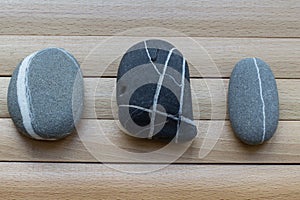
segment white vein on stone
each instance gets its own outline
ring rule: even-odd
[[[168,65],[170,59],[173,52],[176,48],[172,48],[169,52],[169,53],[165,62],[164,68],[162,73],[159,78],[157,85],[156,90],[153,101],[153,114],[151,115],[150,130],[148,138],[152,138],[154,131],[154,126],[155,118],[157,107],[158,98],[159,96],[162,85],[165,75]]]
[[[168,74],[166,74],[164,75],[168,77],[179,87],[181,87],[181,84],[176,81],[174,77]]]
[[[144,41],[145,48],[147,55],[149,59],[149,60],[158,74],[161,75],[161,74],[154,63],[153,62],[150,55],[147,45],[147,43],[148,42]]]
[[[19,68],[17,80],[17,95],[19,107],[22,118],[23,125],[26,131],[29,135],[35,139],[40,140],[57,140],[54,138],[43,138],[36,134],[33,128],[32,123],[33,115],[30,109],[32,107],[31,104],[31,97],[30,90],[28,86],[28,74],[30,65],[33,58],[35,56],[39,53],[44,52],[42,51],[37,51],[26,57],[22,62]],[[68,52],[63,49],[59,48],[55,48],[61,51],[71,59],[76,65],[79,70],[80,68],[78,64],[75,59],[71,56],[70,56]],[[67,135],[71,133],[66,133]],[[79,71],[81,73],[80,69]]]
[[[153,110],[138,106],[134,105],[119,105],[119,107],[125,107],[138,109],[152,114],[153,116]],[[173,115],[163,112],[156,110],[155,113],[163,116],[168,117],[174,120],[179,120],[179,118]],[[184,116],[181,116],[181,121],[182,121],[188,124],[195,126],[195,122],[192,120]]]
[[[29,69],[32,59],[38,52],[36,52],[26,57],[22,62],[19,68],[16,86],[17,84],[17,98],[20,111],[22,118],[23,125],[27,133],[32,137],[39,140],[40,140],[44,139],[37,134],[36,134],[33,128],[32,123],[32,114],[30,110],[31,101],[30,100],[30,91],[28,85],[28,73]]]
[[[152,60],[148,49],[147,43],[148,42],[144,41],[144,44],[147,55],[149,59],[149,60],[153,66],[156,72],[160,75],[161,75],[161,74],[158,69],[157,67]],[[171,75],[167,74],[164,75],[167,76],[172,80],[173,80],[173,81],[176,85],[180,87],[181,86]]]
[[[259,82],[260,94],[261,99],[262,103],[262,107],[263,119],[263,131],[261,143],[263,143],[265,139],[266,129],[266,123],[265,108],[265,104],[263,96],[262,85],[260,72],[259,68],[257,64],[256,58],[253,58],[254,62],[257,72]]]
[[[180,122],[182,117],[183,101],[184,94],[184,90],[185,84],[184,86],[185,76],[185,59],[183,56],[182,70],[181,83],[181,87],[180,100],[179,109],[178,113],[179,119],[177,122],[177,130],[175,139],[175,143],[179,142],[178,141],[180,125]]]

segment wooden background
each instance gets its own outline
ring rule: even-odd
[[[23,0],[6,0],[0,2],[0,186],[1,199],[238,199],[300,199],[300,19],[300,1],[296,0],[241,0],[189,1],[183,0],[173,1],[91,0],[59,0],[45,1]],[[185,153],[172,164],[155,172],[136,174],[121,172],[112,168],[123,168],[145,170],[165,165],[164,161],[152,162],[134,162],[128,158],[113,154],[112,145],[103,140],[98,140],[94,143],[101,148],[100,154],[104,159],[98,160],[91,155],[77,133],[58,142],[41,142],[28,139],[17,132],[8,114],[6,98],[10,77],[17,64],[28,54],[46,47],[62,47],[72,53],[81,64],[85,79],[86,103],[83,116],[85,124],[78,127],[86,134],[95,132],[95,128],[88,123],[98,121],[104,128],[105,136],[116,146],[126,151],[140,153],[150,152],[163,147],[161,143],[131,138],[120,131],[113,117],[111,109],[111,101],[118,63],[122,54],[118,53],[133,45],[132,41],[139,41],[150,37],[161,38],[176,43],[178,48],[193,61],[190,67],[192,81],[194,107],[199,107],[194,113],[199,126],[198,136]],[[231,70],[236,62],[245,57],[261,57],[271,66],[277,81],[280,100],[280,120],[278,129],[274,137],[264,145],[255,147],[245,145],[235,138],[230,127],[227,115],[217,114],[226,111],[226,97],[220,98],[214,102],[215,110],[212,114],[212,101],[206,84],[210,85],[215,94],[221,93],[220,83],[224,83],[226,91]],[[204,158],[199,158],[199,153],[209,124],[222,124],[225,118],[224,129],[216,134],[220,136],[211,152]],[[197,50],[186,45],[184,35],[189,36],[205,48],[219,69],[221,75],[217,75],[211,70],[213,66],[198,57]],[[158,28],[158,32],[132,31],[125,31],[129,29],[151,26],[175,30],[167,35]],[[89,53],[100,44],[98,48],[100,53],[89,57]],[[116,35],[122,40],[113,40],[109,43],[111,36]],[[201,77],[196,69],[201,69]],[[101,59],[113,61],[107,63]],[[95,97],[95,105],[91,100]],[[101,87],[96,87],[99,82]]]

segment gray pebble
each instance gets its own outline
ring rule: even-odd
[[[279,101],[276,81],[272,72],[268,65],[263,61],[257,58],[246,58],[237,63],[231,75],[228,93],[228,109],[232,127],[237,137],[245,143],[252,145],[258,145],[270,139],[274,134],[277,128],[279,117]]]
[[[78,63],[74,57],[65,50],[57,48],[48,48],[34,53],[25,58],[18,66],[12,75],[8,91],[8,109],[14,123],[19,131],[29,137],[39,140],[55,140],[60,139],[68,135],[74,130],[75,126],[80,119],[83,107],[83,97],[84,95],[82,74]]]

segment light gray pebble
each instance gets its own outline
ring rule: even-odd
[[[258,145],[270,139],[274,134],[277,128],[279,117],[279,101],[276,81],[270,68],[263,60],[256,58],[246,58],[237,63],[233,71],[232,72],[229,84],[228,97],[228,108],[231,124],[236,136],[245,143],[252,145]]]
[[[48,48],[34,53],[26,57],[17,67],[13,74],[9,85],[8,94],[8,109],[14,123],[19,131],[29,137],[40,140],[55,140],[60,139],[68,135],[74,130],[75,126],[80,119],[83,107],[83,97],[84,95],[82,74],[78,63],[72,55],[63,49],[57,48]]]

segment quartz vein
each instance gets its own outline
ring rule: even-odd
[[[253,58],[254,62],[257,72],[259,82],[260,94],[261,99],[262,103],[262,107],[263,119],[263,133],[261,143],[263,143],[265,139],[266,127],[266,122],[265,124],[266,119],[265,114],[265,104],[262,91],[262,84],[261,80],[260,71],[258,67],[257,62],[255,58]]]
[[[176,48],[172,48],[169,52],[169,53],[165,62],[164,68],[162,74],[160,76],[158,81],[156,90],[153,101],[153,112],[151,116],[150,129],[149,135],[148,138],[152,138],[154,131],[154,126],[155,118],[157,107],[158,98],[161,90],[162,85],[165,75],[168,65],[170,59],[173,52]]]
[[[177,128],[175,140],[176,144],[178,141],[179,132],[180,124],[182,116],[183,102],[184,90],[185,84],[184,86],[185,72],[185,58],[183,58],[182,68],[181,85],[180,101],[179,108],[178,117],[179,115],[179,120],[177,122]]]
[[[138,106],[134,105],[119,105],[119,107],[126,107],[138,109],[152,114],[154,112],[153,110]],[[161,115],[168,117],[174,120],[179,120],[179,118],[173,115],[163,112],[156,110],[155,113]],[[181,116],[181,121],[182,121],[188,124],[195,126],[195,124],[193,120],[186,117],[185,116]]]

